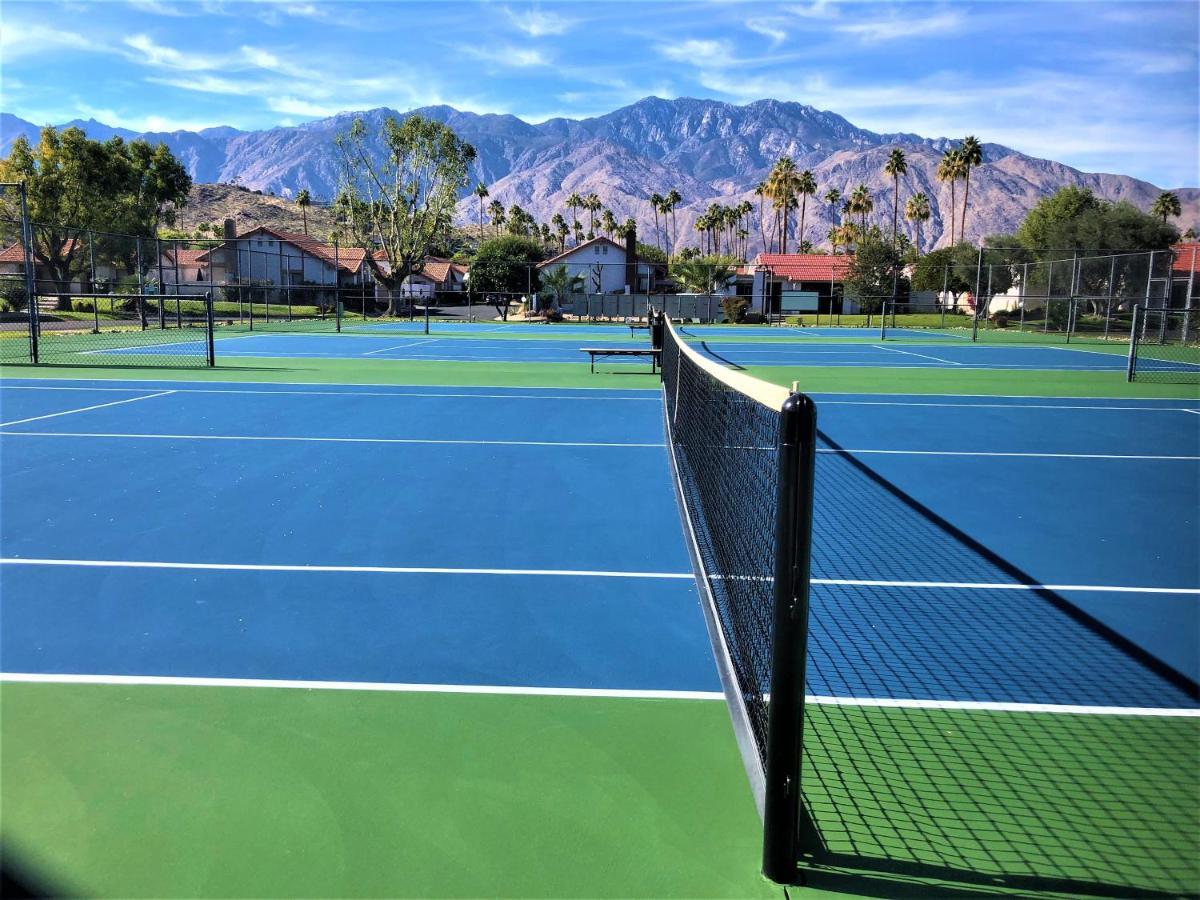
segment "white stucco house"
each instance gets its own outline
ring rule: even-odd
[[[539,264],[538,269],[544,272],[564,265],[570,274],[581,279],[583,292],[587,294],[648,294],[654,289],[654,267],[637,259],[635,238],[631,236],[624,246],[602,235],[582,243]]]

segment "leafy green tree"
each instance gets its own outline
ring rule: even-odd
[[[637,250],[638,258],[643,261],[661,264],[666,264],[668,261],[667,253],[660,247],[646,244],[639,241],[637,244]]]
[[[357,117],[347,131],[336,136],[334,143],[342,161],[344,193],[361,202],[366,215],[348,222],[356,245],[369,248],[378,239],[386,256],[386,268],[369,253],[366,258],[377,281],[389,290],[388,315],[395,315],[399,288],[410,275],[421,271],[432,244],[451,219],[459,193],[468,186],[469,167],[477,155],[473,147],[462,140],[445,124],[414,114],[400,122],[389,116],[374,133],[363,119]]]
[[[301,189],[296,196],[296,202],[302,212],[303,228],[304,235],[308,233],[307,211],[311,203],[311,193],[306,189]]]
[[[903,261],[901,254],[893,242],[885,238],[877,226],[872,226],[859,237],[854,256],[843,282],[846,296],[856,298],[863,309],[870,314],[879,311],[884,301],[892,299],[900,292],[900,274]]]
[[[479,247],[470,267],[469,287],[472,293],[491,303],[506,320],[510,298],[515,295],[532,295],[540,289],[541,283],[536,264],[544,259],[544,248],[540,241],[521,236],[509,235],[484,241]]]
[[[940,294],[944,290],[953,297],[953,306],[958,308],[961,295],[975,293],[977,277],[984,304],[990,303],[991,298],[1009,290],[1014,284],[1015,267],[1010,264],[1014,258],[1010,252],[989,251],[985,246],[981,259],[979,248],[966,241],[952,246],[940,248],[919,257],[914,264],[911,279],[911,289],[918,291],[931,291]],[[1006,246],[1012,243],[1003,237],[990,238],[987,243]]]
[[[1075,250],[1095,253],[1125,250],[1163,250],[1178,240],[1178,231],[1153,214],[1147,214],[1126,201],[1114,203],[1098,198],[1087,188],[1066,187],[1043,199],[1030,210],[1015,236],[1021,246],[1040,255],[1047,251]]]
[[[39,224],[34,233],[33,254],[37,271],[46,273],[54,286],[60,308],[70,309],[70,284],[87,270],[87,232],[92,231],[143,238],[155,237],[160,226],[173,226],[177,209],[185,204],[192,181],[183,167],[164,144],[153,146],[142,140],[127,142],[117,136],[103,143],[88,139],[83,130],[45,128],[34,146],[23,135],[15,138],[8,156],[0,161],[0,182],[25,182],[30,219]],[[95,248],[100,256],[131,270],[135,262],[137,242],[96,235]],[[0,216],[16,220],[20,213],[14,191],[0,197]],[[152,251],[142,258],[144,268],[155,258]]]

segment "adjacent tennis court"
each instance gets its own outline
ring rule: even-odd
[[[60,888],[104,894],[783,896],[760,876],[762,829],[730,719],[676,498],[661,389],[628,389],[619,363],[585,390],[552,386],[560,367],[547,364],[544,386],[301,384],[211,380],[5,377],[0,386],[5,839]],[[818,413],[801,865],[812,888],[855,894],[1010,892],[1059,894],[1186,893],[1198,884],[1196,791],[1200,784],[1198,713],[1200,402],[1194,399],[984,397],[905,394],[813,393]],[[218,338],[218,357],[379,360],[377,370],[423,360],[452,382],[457,367],[494,361],[587,364],[577,349],[599,333],[529,329],[494,339],[475,330],[442,338],[259,333]],[[1062,348],[935,345],[926,361],[883,344],[713,342],[694,345],[735,365],[910,368],[1067,369],[1103,378],[1121,356]],[[613,326],[604,342],[648,340]]]

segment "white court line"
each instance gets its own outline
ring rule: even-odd
[[[982,451],[943,451],[921,450],[871,449],[848,449],[818,448],[817,453],[822,454],[849,455],[911,455],[922,456],[1026,458],[1071,459],[1149,460],[1166,461],[1200,461],[1200,456],[1151,455],[1099,454],[1022,452]]]
[[[1145,593],[1151,594],[1200,595],[1200,588],[1179,588],[1067,584],[1046,584],[947,582],[864,579],[811,578],[811,584],[874,587],[929,588],[960,590],[993,590],[1030,591],[1045,590],[1059,592]]]
[[[410,340],[403,344],[381,348],[363,353],[363,357],[399,349],[407,349],[429,343],[438,342],[439,338],[422,339]]]
[[[189,340],[159,343],[150,343],[139,345],[106,348],[83,351],[79,351],[81,355],[101,355],[136,350],[151,350],[164,347],[195,346],[206,348],[206,337],[202,335]],[[159,355],[152,352],[147,355]],[[171,354],[161,354],[169,356]]]
[[[958,367],[964,365],[958,362],[937,357],[891,347],[879,344],[869,345],[879,349],[935,361],[947,365]]]
[[[1170,412],[1193,412],[1200,415],[1200,411],[1165,406],[1153,407],[1143,406],[1137,407],[1053,404],[983,403],[951,403],[891,401],[820,400],[820,406],[832,405],[954,408],[1007,409],[1072,410],[1092,410]]]
[[[123,404],[174,394],[176,390],[167,390],[156,393],[112,401],[81,408],[74,409],[0,423],[0,428],[67,415]]]
[[[599,448],[640,449],[665,447],[664,443],[542,441],[394,438],[366,438],[346,437],[218,435],[186,434],[71,432],[45,432],[13,431],[0,433],[4,437],[60,437],[163,440],[298,442],[353,444],[504,446]],[[7,424],[20,424],[15,423],[0,423],[0,428]],[[133,402],[126,400],[114,403]]]
[[[668,580],[693,580],[692,572],[637,572],[631,571],[497,568],[362,566],[338,565],[270,564],[203,563],[162,561],[14,558],[0,558],[0,565],[17,565],[63,567],[153,569],[184,570],[291,572],[365,574],[431,574],[539,577],[587,577]]]
[[[618,401],[658,402],[658,396],[621,397],[593,397],[550,394],[510,394],[454,393],[423,391],[337,391],[230,389],[188,388],[173,388],[176,393],[268,395],[291,396],[330,396],[351,397],[355,396],[401,398],[413,397],[428,398],[463,398],[586,401],[591,402],[611,400]],[[146,388],[24,385],[11,385],[0,382],[0,390],[46,390],[112,392],[140,392]],[[180,382],[180,384],[196,384],[196,382]],[[584,388],[578,390],[598,390],[593,388]],[[263,382],[247,382],[254,384],[263,384]]]
[[[1120,715],[1170,717],[1200,717],[1200,709],[1183,708],[1127,707],[1060,704],[1045,704],[1001,701],[972,701],[895,698],[850,698],[819,696],[806,696],[806,703],[841,706],[918,709],[971,710],[1006,712],[1038,712],[1063,714]]]
[[[375,692],[632,699],[725,700],[724,693],[715,691],[541,687],[307,680],[291,679],[258,679],[188,676],[0,672],[0,682],[10,683],[253,688]],[[1015,712],[1170,717],[1200,717],[1200,709],[1053,704],[995,701],[967,701],[902,698],[862,698],[807,695],[804,702],[815,705],[888,708]]]
[[[1178,411],[1180,411],[1197,415],[1200,415],[1200,410],[1188,409],[1183,409]]]
[[[600,577],[667,580],[693,580],[693,572],[642,572],[624,571],[447,567],[415,567],[340,565],[211,563],[163,561],[71,559],[0,557],[0,565],[100,568],[164,569],[173,570],[297,572],[317,573],[372,574],[429,574],[564,577]],[[1178,588],[1061,584],[987,583],[820,578],[813,578],[811,583],[819,585],[1025,591],[1040,590],[1089,592],[1171,594],[1200,595],[1200,588]]]
[[[235,385],[258,385],[316,387],[379,387],[379,383],[367,382],[283,381],[236,380],[224,379],[181,380],[172,383],[192,385],[226,384]],[[556,388],[550,384],[539,387],[569,392],[623,391],[627,393],[653,394],[651,399],[658,400],[660,396],[660,388],[640,388],[634,387],[614,388],[609,385],[586,386],[576,386],[568,388]],[[143,384],[147,382],[161,382],[168,379],[159,378],[149,379],[94,378],[90,379],[74,378],[54,378],[53,376],[42,379],[46,381],[101,383],[114,383]],[[463,385],[430,384],[421,386],[430,389],[437,388],[461,389]],[[0,387],[28,387],[32,388],[40,386],[28,386],[8,385],[4,378],[0,378]],[[503,386],[480,386],[495,389],[504,389]],[[19,381],[23,376],[17,376]],[[355,393],[353,390],[345,393]],[[27,378],[23,380],[37,380]],[[863,394],[860,392],[846,392]],[[10,375],[8,379],[14,378]]]

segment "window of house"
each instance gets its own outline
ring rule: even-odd
[[[602,245],[602,254],[607,255],[609,249],[608,245]]]

